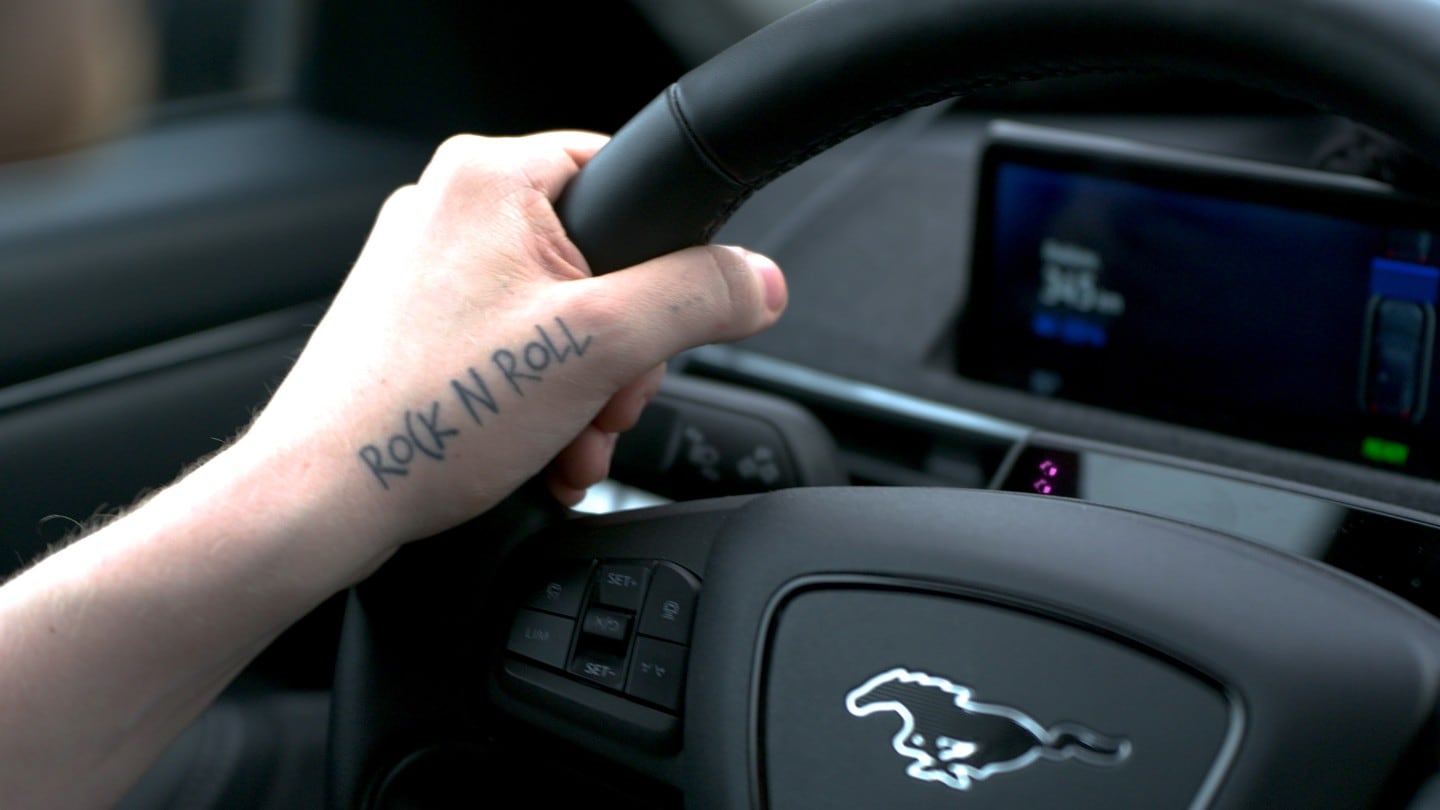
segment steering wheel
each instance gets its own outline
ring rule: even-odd
[[[1440,624],[1403,601],[1330,568],[1189,525],[1063,499],[961,490],[821,488],[687,503],[594,518],[566,519],[523,492],[474,523],[410,547],[350,595],[331,719],[330,806],[338,808],[452,807],[494,799],[500,782],[609,807],[608,777],[624,773],[626,805],[707,808],[923,807],[1354,807],[1403,804],[1434,768]],[[909,108],[1005,82],[1099,71],[1165,71],[1261,85],[1372,124],[1424,153],[1440,155],[1440,3],[1414,0],[822,0],[757,33],[679,80],[629,122],[567,188],[560,210],[568,231],[598,273],[707,240],[749,194],[828,146]]]

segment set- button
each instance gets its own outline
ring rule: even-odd
[[[621,690],[626,662],[624,656],[593,650],[577,653],[572,660],[571,671],[575,674],[615,690]]]
[[[682,704],[691,629],[701,584],[690,572],[672,563],[660,561],[605,561],[564,564],[549,572],[526,597],[511,628],[507,650],[585,681],[671,711],[678,711]]]

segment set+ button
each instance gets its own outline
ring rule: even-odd
[[[648,565],[625,563],[601,564],[596,570],[595,579],[594,601],[602,605],[638,613],[641,607],[649,571]]]

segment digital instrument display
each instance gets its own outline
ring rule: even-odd
[[[1433,360],[1440,281],[1440,210],[1373,184],[1231,161],[1143,150],[1136,159],[1112,150],[1062,149],[996,141],[983,160],[970,293],[956,344],[958,371],[965,376],[1054,398],[1082,402],[1432,478],[1440,474],[1440,400]]]

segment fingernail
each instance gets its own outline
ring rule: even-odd
[[[787,289],[783,275],[776,263],[765,255],[744,250],[746,260],[750,267],[761,277],[765,287],[765,300],[767,308],[772,312],[779,312],[785,308],[788,297]]]

